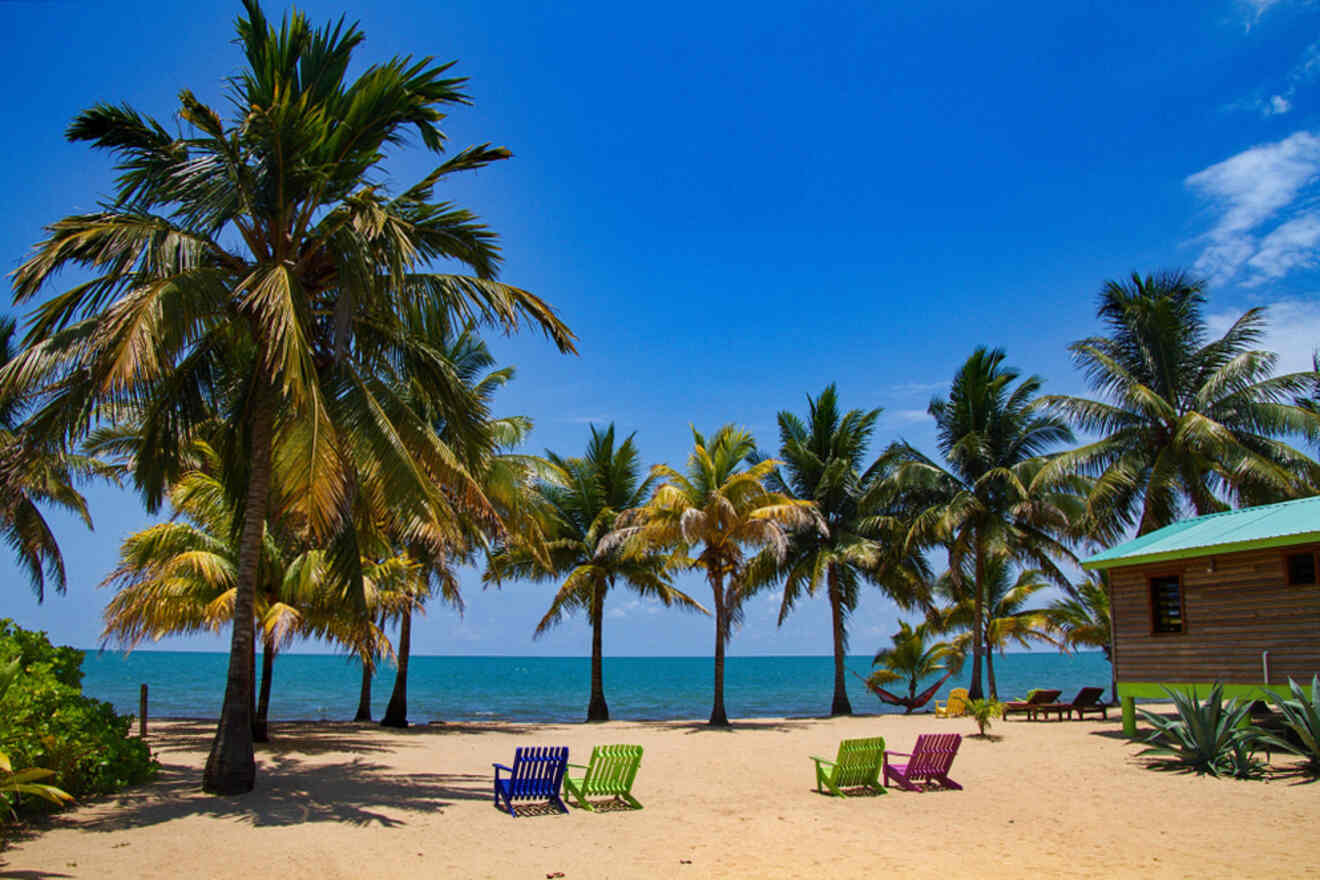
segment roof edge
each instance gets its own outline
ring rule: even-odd
[[[1082,569],[1100,571],[1121,567],[1202,557],[1215,554],[1290,546],[1296,544],[1320,542],[1320,531],[1310,531],[1259,539],[1207,545],[1201,547],[1107,559],[1092,558],[1081,563]]]

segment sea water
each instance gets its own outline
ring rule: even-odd
[[[589,697],[590,658],[478,656],[414,656],[409,660],[408,715],[411,721],[510,720],[524,722],[568,722],[584,720]],[[143,651],[128,653],[88,651],[84,664],[83,693],[112,703],[120,712],[137,714],[140,683],[148,684],[150,717],[212,719],[219,716],[228,661],[226,653]],[[605,693],[612,720],[705,719],[710,713],[713,689],[713,660],[709,657],[606,657],[603,665]],[[730,718],[828,715],[833,692],[833,659],[828,656],[727,657],[724,701]],[[272,720],[348,720],[354,716],[359,696],[362,668],[356,660],[334,655],[284,654],[275,659],[269,715]],[[1083,686],[1110,686],[1110,666],[1100,652],[997,654],[994,663],[1000,699],[1018,698],[1032,688],[1058,688],[1068,700]],[[876,699],[852,673],[848,674],[848,693],[855,713],[903,712]],[[395,668],[383,665],[373,679],[373,717],[380,718],[393,686]],[[971,667],[969,663],[937,692],[942,700],[951,688],[967,685]],[[848,669],[864,677],[870,670],[870,656],[849,656]],[[890,691],[904,694],[907,688],[890,684]]]

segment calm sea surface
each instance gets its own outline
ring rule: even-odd
[[[505,720],[555,722],[583,720],[589,696],[589,658],[415,656],[411,658],[408,691],[409,720]],[[149,685],[151,717],[218,718],[228,657],[220,653],[138,651],[131,654],[87,652],[83,693],[113,703],[120,712],[137,713],[140,682]],[[613,720],[705,719],[710,713],[714,664],[710,657],[608,658],[604,662],[605,692]],[[729,717],[807,716],[828,714],[832,692],[831,657],[727,657],[725,702]],[[348,720],[356,712],[361,674],[358,662],[334,655],[287,654],[276,658],[270,712],[272,720]],[[1068,699],[1082,686],[1110,686],[1110,667],[1099,652],[1067,655],[1043,653],[997,655],[995,668],[1001,700],[1021,696],[1032,687],[1060,688]],[[855,713],[901,711],[882,703],[850,674],[849,693]],[[394,678],[394,667],[382,667],[373,681],[373,717],[382,715]],[[849,657],[848,667],[863,676],[870,671],[870,656]],[[971,668],[969,662],[960,676],[945,683],[940,698],[952,687],[965,686]]]

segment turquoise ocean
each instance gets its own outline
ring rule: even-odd
[[[491,656],[413,656],[408,681],[409,718],[414,722],[492,720],[528,722],[570,722],[584,720],[589,694],[589,659]],[[137,714],[140,683],[149,685],[149,718],[218,718],[227,665],[226,653],[139,651],[128,653],[88,651],[84,664],[83,693],[111,703],[121,712]],[[604,661],[605,694],[613,720],[705,719],[710,714],[714,664],[710,657],[607,657]],[[832,658],[827,656],[727,657],[725,702],[730,718],[828,715],[832,693]],[[271,720],[349,720],[357,708],[361,671],[358,662],[338,655],[286,654],[275,659],[270,711]],[[999,654],[994,661],[1000,699],[1017,698],[1033,687],[1059,688],[1068,699],[1082,686],[1110,686],[1110,667],[1100,652]],[[849,695],[855,713],[902,712],[879,702],[858,679],[849,674]],[[373,680],[373,718],[382,714],[394,681],[394,667],[383,665]],[[971,663],[942,686],[939,699],[952,688],[966,685]],[[847,667],[862,676],[870,672],[870,656],[852,656]]]

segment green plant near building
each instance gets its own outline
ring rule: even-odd
[[[1145,741],[1150,746],[1138,754],[1163,756],[1156,763],[1167,768],[1192,770],[1199,774],[1246,779],[1263,777],[1265,764],[1253,756],[1260,732],[1249,724],[1250,703],[1236,698],[1225,704],[1222,684],[1216,682],[1205,702],[1199,701],[1194,688],[1190,694],[1165,688],[1165,692],[1174,703],[1176,716],[1169,719],[1142,709],[1137,709],[1153,730]]]
[[[8,620],[0,620],[0,657],[18,665],[9,687],[0,695],[0,747],[11,766],[48,769],[51,773],[40,776],[72,797],[109,793],[150,779],[159,768],[144,740],[128,735],[132,717],[117,714],[109,703],[86,697],[80,692],[82,651],[53,647],[43,634],[23,630]],[[34,804],[31,800],[19,801],[14,792],[2,792],[7,807],[24,812]]]
[[[1296,743],[1267,731],[1258,731],[1258,740],[1260,744],[1282,749],[1307,759],[1306,768],[1313,774],[1320,775],[1320,676],[1313,676],[1309,699],[1301,686],[1289,678],[1289,685],[1293,699],[1289,700],[1276,697],[1273,701],[1283,716],[1283,723],[1290,729],[1297,739]]]

